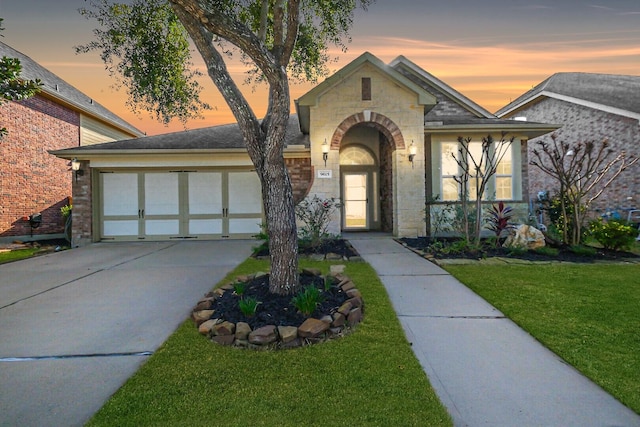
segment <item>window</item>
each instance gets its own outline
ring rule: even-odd
[[[496,168],[496,173],[489,179],[483,199],[508,200],[514,199],[513,147],[507,142],[497,142],[491,150],[491,155],[499,156],[505,153]],[[460,199],[460,185],[455,179],[463,173],[454,156],[457,158],[461,155],[459,142],[441,142],[440,147],[440,176],[433,179],[440,179],[440,200],[445,201],[455,201]],[[479,162],[482,155],[482,142],[470,142],[469,147],[469,152],[467,160],[469,167],[468,196],[470,200],[475,200],[477,186],[483,183],[477,182],[474,161]]]
[[[340,165],[375,165],[375,160],[372,154],[367,150],[361,147],[357,146],[348,146],[341,150],[339,159]]]
[[[371,78],[367,77],[363,77],[361,80],[362,88],[361,89],[362,96],[362,100],[370,100],[372,99],[372,95]]]

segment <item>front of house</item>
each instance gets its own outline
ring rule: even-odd
[[[503,133],[513,140],[495,175],[488,184],[487,200],[505,200],[527,217],[527,174],[526,141],[557,129],[554,125],[499,119],[404,57],[385,64],[373,55],[365,53],[296,101],[297,114],[290,118],[284,155],[292,180],[296,201],[315,196],[338,199],[342,206],[331,223],[330,232],[383,230],[397,236],[421,236],[432,232],[424,210],[435,211],[444,203],[457,201],[460,191],[454,177],[460,172],[451,154],[457,152],[458,137],[471,138],[472,146],[490,134],[499,141]],[[258,233],[262,219],[260,186],[236,124],[52,152],[61,158],[80,160],[84,171],[74,183],[74,245],[103,240],[123,240],[245,238]]]

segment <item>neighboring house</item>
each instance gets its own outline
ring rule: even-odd
[[[0,156],[2,164],[0,171],[0,241],[27,240],[62,237],[64,229],[60,208],[68,203],[71,195],[72,175],[69,171],[69,162],[51,155],[48,151],[142,136],[141,132],[25,55],[0,42],[0,55],[19,59],[22,67],[21,79],[30,80],[40,79],[43,85],[39,94],[27,100],[5,102],[0,105],[0,124],[8,129],[8,134],[0,140]],[[41,224],[30,223],[29,216],[41,213]]]
[[[527,162],[522,160],[527,140],[555,130],[557,126],[538,123],[499,119],[404,57],[399,57],[388,65],[369,53],[365,53],[296,101],[297,114],[291,117],[284,154],[291,174],[297,200],[310,196],[341,199],[342,207],[332,222],[330,232],[380,230],[399,236],[425,235],[431,231],[424,220],[427,200],[439,196],[441,200],[455,201],[459,193],[452,178],[457,172],[451,165],[450,152],[456,149],[458,136],[471,137],[475,143],[490,133],[499,140],[503,131],[516,138],[501,166],[499,175],[490,182],[487,200],[504,199],[519,209],[525,219],[527,212]],[[75,210],[82,200],[83,221],[74,222],[74,244],[82,244],[90,241],[189,238],[240,238],[257,234],[262,220],[260,186],[236,124],[143,138],[55,151],[57,157],[81,159],[85,172],[74,185]],[[437,203],[428,209],[438,209]]]
[[[556,73],[497,112],[498,117],[518,117],[522,120],[527,120],[558,123],[563,126],[554,133],[559,141],[563,141],[571,145],[579,142],[592,141],[599,143],[607,139],[613,151],[612,158],[624,150],[628,156],[640,157],[640,76],[634,76],[582,73]],[[640,206],[640,163],[636,163],[621,174],[592,206],[593,214],[611,208]],[[529,166],[529,197],[535,199],[539,191],[548,191],[551,196],[557,191],[557,184],[537,167]],[[551,142],[550,134],[529,141],[529,160],[533,159],[532,150],[540,145],[535,143],[541,140]]]

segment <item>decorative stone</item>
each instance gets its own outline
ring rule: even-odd
[[[252,344],[263,345],[269,344],[275,342],[277,338],[275,325],[268,325],[257,329],[251,332],[248,337],[248,341]]]
[[[350,281],[347,281],[339,287],[344,291],[342,292],[346,292],[356,287],[354,283],[353,282],[349,280]]]
[[[353,305],[348,301],[346,301],[339,307],[337,311],[345,316],[347,316],[352,308],[353,308]]]
[[[214,312],[214,310],[199,310],[201,311],[196,311],[192,313],[192,317],[194,321],[195,321],[197,326],[199,326],[203,323],[208,320],[213,316]]]
[[[505,247],[527,249],[535,249],[545,246],[545,238],[542,232],[534,227],[524,224],[522,224],[511,230],[509,235],[503,245]]]
[[[333,314],[333,320],[331,324],[332,327],[340,327],[345,325],[346,321],[346,316],[341,313],[338,312]]]
[[[327,323],[331,324],[333,321],[333,319],[331,315],[324,315],[320,320],[326,323]]]
[[[339,265],[331,265],[330,268],[330,274],[333,275],[344,273],[346,266],[341,264]]]
[[[199,302],[194,309],[194,311],[208,310],[212,307],[213,303],[211,300],[203,300]]]
[[[308,318],[298,329],[298,336],[305,338],[313,338],[317,337],[329,328],[330,324],[314,318]]]
[[[364,262],[363,258],[359,256],[353,256],[348,258],[348,260],[351,262]]]
[[[226,291],[229,290],[233,290],[234,288],[234,284],[232,283],[228,283],[224,285],[219,288]]]
[[[314,261],[323,261],[325,258],[324,254],[316,254],[314,253],[309,256],[310,259]]]
[[[236,324],[235,335],[236,339],[241,340],[248,340],[248,336],[249,334],[252,330],[249,324],[245,322],[239,322]]]
[[[322,273],[320,269],[314,268],[304,268],[302,269],[302,273],[303,275],[314,276],[320,276]]]
[[[229,346],[234,344],[235,338],[233,335],[217,335],[219,336],[214,336],[210,339],[215,342],[222,345],[226,345]]]
[[[217,323],[217,319],[210,319],[200,324],[198,328],[199,333],[203,335],[208,335],[216,324]]]
[[[297,339],[298,335],[298,328],[291,326],[278,326],[278,332],[280,339],[282,343],[288,343],[293,341]]]
[[[349,298],[353,298],[360,297],[362,296],[359,290],[354,288],[348,291],[346,291],[346,293]]]
[[[261,272],[258,272],[254,274],[254,278],[258,278],[268,275],[268,273],[266,272],[259,271]]]
[[[245,283],[250,281],[255,277],[252,275],[242,275],[236,277],[236,282],[241,282]]]
[[[362,312],[360,307],[352,309],[347,317],[347,322],[349,326],[353,326],[359,323],[362,319]]]
[[[361,297],[353,297],[355,298],[350,298],[350,299],[346,301],[352,304],[352,307],[361,307],[365,304],[364,303]]]
[[[327,253],[325,258],[327,259],[325,260],[342,260],[342,255],[335,253]]]
[[[218,296],[222,296],[225,292],[225,290],[221,288],[216,288],[213,292]]]
[[[281,347],[287,349],[292,348],[296,348],[301,346],[302,345],[302,341],[298,338],[297,338],[293,340],[285,343],[282,343]]]
[[[227,321],[223,322],[215,325],[213,329],[213,333],[218,336],[229,335],[234,335],[236,326],[235,324]]]

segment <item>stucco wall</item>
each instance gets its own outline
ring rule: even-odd
[[[330,143],[334,134],[344,121],[357,114],[363,114],[365,125],[373,113],[384,118],[398,126],[406,148],[394,150],[391,161],[394,172],[393,193],[393,233],[400,236],[424,235],[423,211],[424,207],[424,108],[417,103],[417,95],[392,81],[375,67],[369,64],[365,64],[327,91],[318,97],[317,104],[311,107],[310,135],[311,143],[311,160],[314,170],[330,170],[333,176],[329,179],[320,179],[316,176],[309,195],[317,194],[321,198],[340,197],[340,187],[339,149],[333,148],[329,153],[326,167],[322,158],[322,145],[325,139]],[[364,102],[361,95],[361,80],[364,76],[371,78],[372,99]],[[418,149],[413,168],[408,159],[408,147],[413,140]],[[330,233],[340,233],[341,221],[338,213],[331,224]]]
[[[71,191],[72,175],[67,165],[68,161],[51,155],[47,151],[79,146],[79,114],[39,95],[20,102],[6,102],[0,106],[0,114],[3,126],[7,128],[9,134],[0,141],[0,156],[2,163],[0,170],[0,237],[9,239],[13,236],[29,236],[31,232],[29,222],[21,219],[37,212],[42,213],[43,221],[41,226],[33,230],[34,235],[63,233],[64,227],[60,208],[67,204]]]
[[[616,155],[624,149],[628,155],[640,156],[640,128],[637,120],[550,98],[544,100],[518,112],[517,116],[526,116],[529,121],[563,124],[563,127],[555,132],[559,140],[572,144],[582,141],[591,141],[600,142],[606,139]],[[627,204],[627,197],[632,197],[634,206],[640,206],[640,163],[636,164],[625,171],[618,178],[593,205],[594,214],[597,210]],[[534,166],[529,166],[529,194],[533,199],[540,190],[550,190],[552,195],[557,189],[556,183],[538,168]],[[549,135],[529,141],[528,152],[529,162],[533,159],[532,150],[539,145],[535,143],[541,140],[552,141]]]

